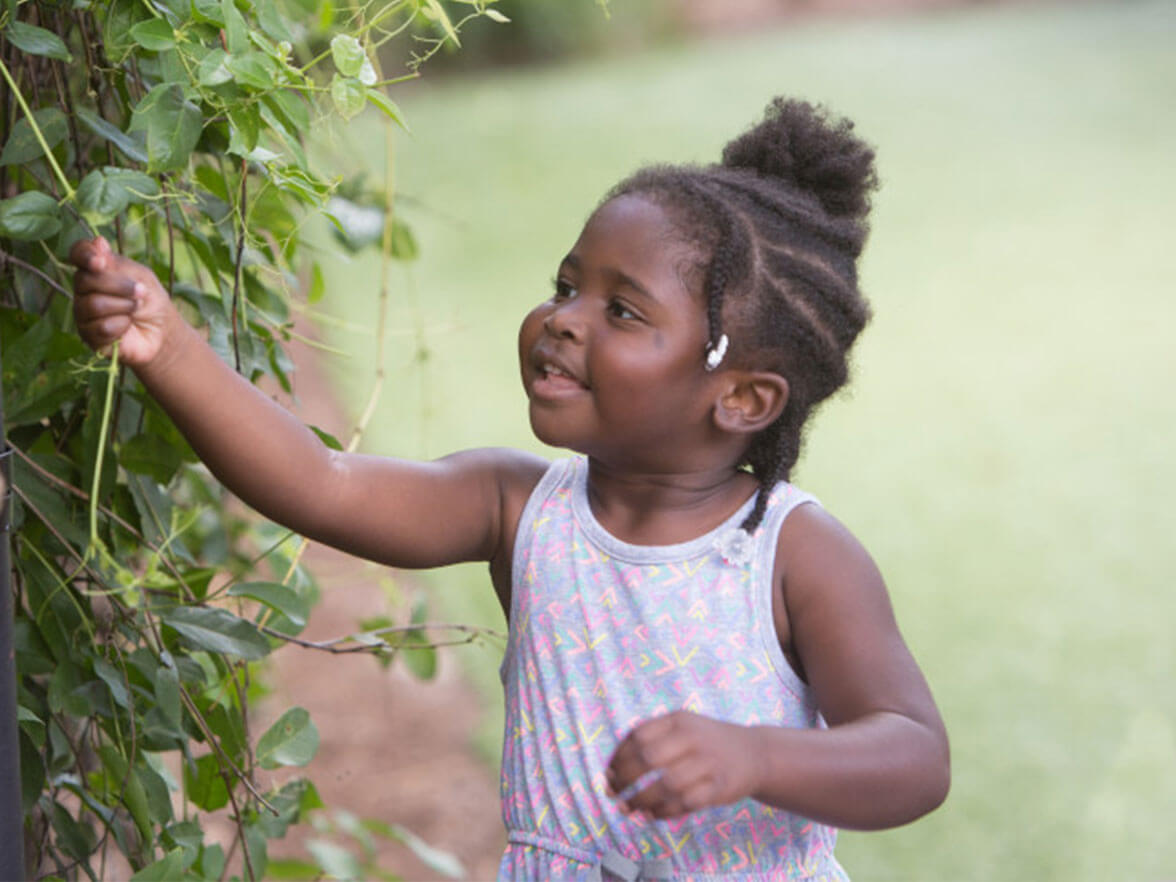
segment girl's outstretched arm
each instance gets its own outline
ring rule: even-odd
[[[179,314],[153,273],[143,266],[113,253],[104,239],[77,242],[70,255],[75,266],[75,315],[79,333],[90,346],[101,350],[119,340],[121,358],[162,405],[200,457],[228,488],[259,512],[301,534],[364,557],[401,567],[426,567],[466,560],[496,560],[508,545],[509,512],[522,487],[538,479],[544,464],[536,457],[500,450],[469,451],[433,462],[415,462],[331,451],[299,420],[231,369]]]
[[[926,682],[899,633],[883,581],[869,555],[844,527],[820,508],[806,504],[787,516],[777,551],[784,568],[778,631],[786,629],[828,729],[791,729],[772,726],[738,726],[683,711],[647,721],[628,734],[614,754],[608,771],[611,790],[619,794],[644,776],[649,786],[629,797],[625,807],[662,818],[750,797],[832,826],[855,829],[879,829],[905,824],[936,808],[946,797],[950,780],[949,748],[945,729]]]

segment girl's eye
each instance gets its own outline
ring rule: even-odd
[[[615,318],[626,320],[635,320],[641,317],[627,306],[627,304],[620,300],[611,300],[608,306],[608,313]]]
[[[575,287],[571,283],[561,279],[554,279],[553,284],[554,290],[553,299],[558,300],[568,299],[575,296],[577,292]]]

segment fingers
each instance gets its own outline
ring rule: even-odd
[[[669,768],[652,784],[643,790],[627,803],[629,811],[638,811],[656,818],[668,818],[690,813],[715,804],[717,789],[713,782],[711,768],[705,763],[688,761],[675,764]]]
[[[692,786],[697,775],[689,761],[691,746],[689,739],[683,737],[674,714],[652,719],[640,725],[630,732],[617,748],[606,771],[606,778],[612,796],[620,801],[622,812],[644,811],[663,818],[663,811],[671,811],[685,790]]]
[[[81,270],[88,270],[92,272],[100,272],[108,267],[111,262],[112,252],[106,239],[100,236],[93,239],[83,239],[73,244],[70,253],[70,261]]]
[[[129,315],[113,315],[96,319],[86,323],[78,323],[78,333],[86,343],[96,350],[101,350],[120,339],[131,326],[132,320]]]
[[[140,283],[133,277],[125,273],[99,272],[78,269],[74,278],[74,291],[79,299],[107,295],[123,299],[133,303],[138,289],[141,297]]]
[[[135,299],[131,296],[115,296],[104,294],[95,294],[78,298],[75,303],[75,319],[79,327],[104,318],[116,316],[131,316],[135,311],[137,304]]]
[[[656,818],[672,817],[731,802],[750,795],[754,787],[747,754],[746,728],[687,712],[678,712],[649,720],[636,727],[623,739],[610,760],[606,773],[610,795],[619,801],[624,813],[641,812]]]
[[[135,312],[142,300],[144,291],[142,284],[127,275],[104,272],[96,272],[80,269],[75,275],[74,317],[78,333],[87,344],[97,350],[102,350],[123,336],[132,325]],[[94,265],[92,258],[88,265]]]

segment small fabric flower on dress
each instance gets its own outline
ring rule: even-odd
[[[736,528],[719,537],[715,544],[715,549],[726,562],[734,566],[743,567],[751,563],[754,549],[753,539],[746,531],[740,528]]]

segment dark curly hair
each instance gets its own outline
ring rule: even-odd
[[[783,414],[753,439],[741,464],[749,466],[761,485],[754,509],[742,525],[749,533],[761,522],[771,487],[788,476],[799,455],[803,428],[813,409],[848,380],[848,350],[869,319],[870,310],[858,287],[856,262],[868,233],[869,194],[877,186],[873,150],[854,134],[851,121],[832,119],[820,108],[802,101],[777,98],[767,107],[763,120],[725,146],[720,164],[705,166],[653,166],[641,169],[609,191],[604,201],[631,194],[649,198],[672,215],[686,241],[696,246],[701,257],[696,270],[705,299],[712,347],[727,333],[730,363],[774,371],[788,380],[790,392]]]

